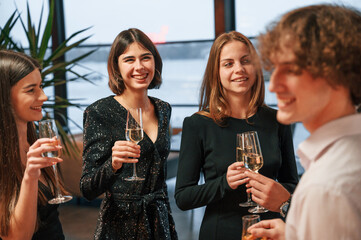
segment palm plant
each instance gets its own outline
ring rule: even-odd
[[[79,79],[91,82],[88,77],[92,73],[82,74],[78,74],[74,69],[78,62],[85,58],[97,50],[98,49],[94,49],[70,60],[62,60],[67,53],[77,47],[89,38],[90,36],[81,39],[69,45],[66,45],[77,36],[90,28],[87,28],[79,31],[73,34],[59,45],[55,50],[49,53],[48,46],[52,35],[52,31],[54,11],[54,1],[52,0],[49,7],[49,14],[47,18],[46,25],[41,32],[41,25],[43,14],[43,6],[41,12],[37,29],[31,18],[29,5],[27,2],[27,24],[25,24],[18,10],[15,10],[3,27],[0,27],[0,49],[10,49],[21,52],[25,52],[37,60],[38,60],[42,68],[43,88],[52,87],[64,84],[68,82],[79,80]],[[49,98],[49,104],[44,105],[44,110],[47,118],[52,111],[61,118],[65,118],[59,112],[53,110],[65,108],[72,106],[79,107],[79,105],[71,102],[71,100],[56,96],[52,99]],[[68,134],[62,126],[57,122],[59,133],[63,141],[66,152],[71,155],[78,153],[74,138],[72,134]],[[26,35],[29,45],[28,49],[23,48],[20,44],[15,42],[11,36],[11,32],[14,26],[19,20]],[[65,74],[60,74],[58,73],[70,73],[73,77],[70,79],[64,79],[57,77]],[[69,117],[67,120],[73,121]]]
[[[8,20],[4,26],[5,27],[0,28],[0,49],[14,49],[16,48],[16,44],[14,44],[12,40],[9,36],[10,36],[10,33],[18,19],[19,19],[19,14],[17,17],[16,15],[16,11],[15,11]]]

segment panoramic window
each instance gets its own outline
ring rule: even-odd
[[[111,45],[117,34],[123,30],[134,27],[143,31],[155,42],[163,60],[163,83],[159,89],[149,91],[149,95],[160,98],[170,103],[173,107],[171,123],[172,127],[181,127],[184,116],[190,115],[197,110],[199,88],[211,44],[214,37],[214,16],[213,1],[206,0],[196,1],[169,1],[165,0],[157,1],[140,0],[136,1],[122,1],[116,2],[107,0],[99,2],[94,0],[80,1],[75,1],[64,0],[65,24],[67,35],[86,28],[92,27],[85,33],[92,36],[85,43],[88,47],[83,47],[70,54],[78,55],[95,47],[99,48],[96,52],[80,63],[78,72],[85,73],[91,71],[92,73],[89,77],[93,84],[82,81],[68,83],[68,97],[82,104],[82,109],[72,108],[68,109],[70,117],[81,125],[82,121],[82,112],[85,107],[96,100],[113,94],[108,87],[107,59]],[[70,125],[72,131],[79,131],[74,125]],[[80,16],[79,11],[88,13]]]
[[[213,42],[215,33],[214,14],[214,1],[208,0],[191,0],[173,1],[165,0],[151,1],[147,0],[117,1],[105,0],[101,1],[91,0],[63,0],[64,6],[65,32],[67,38],[82,29],[90,28],[73,40],[74,41],[90,36],[80,47],[70,52],[66,57],[70,59],[97,48],[97,51],[78,64],[74,70],[81,74],[88,74],[90,82],[79,80],[68,83],[67,87],[68,97],[72,102],[80,104],[80,108],[72,107],[68,108],[68,115],[75,122],[69,121],[69,127],[73,133],[81,133],[82,129],[75,125],[82,127],[83,110],[90,104],[99,99],[113,94],[108,87],[107,59],[112,42],[118,33],[126,29],[134,27],[142,30],[155,42],[163,60],[163,85],[158,89],[149,91],[149,95],[160,98],[170,103],[173,106],[171,124],[173,128],[181,128],[184,117],[188,116],[197,111],[199,99],[199,90],[206,64],[210,48]],[[267,25],[289,10],[310,4],[329,3],[345,4],[361,9],[361,2],[357,0],[333,0],[329,1],[315,0],[296,0],[292,1],[284,0],[278,0],[277,5],[269,1],[253,1],[235,0],[236,30],[244,34],[251,39],[257,48],[257,36],[265,30]],[[3,26],[13,12],[18,9],[26,25],[27,2],[20,0],[0,0],[0,7],[2,11],[0,18],[0,26]],[[44,29],[49,8],[48,1],[33,0],[29,4],[32,21],[38,24],[42,7],[44,6],[42,25]],[[308,136],[308,132],[303,128],[302,124],[295,124],[294,143],[295,147]],[[268,91],[270,73],[265,72],[266,96],[265,100],[268,105],[277,108],[275,95]],[[25,35],[19,22],[12,32],[14,38],[26,48],[28,47]],[[46,95],[54,97],[54,89],[46,88]],[[68,74],[67,79],[76,77]]]

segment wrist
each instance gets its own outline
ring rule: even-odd
[[[122,169],[122,163],[118,163],[112,162],[111,166],[113,173],[116,173],[121,167]]]
[[[25,182],[31,182],[29,183],[37,182],[39,180],[41,173],[40,169],[39,168],[38,172],[31,172],[26,169],[25,169],[22,181]]]
[[[290,195],[290,196],[286,201],[282,203],[279,209],[280,211],[281,216],[285,218],[289,209],[290,204],[292,197],[292,195]]]

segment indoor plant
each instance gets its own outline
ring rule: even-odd
[[[63,60],[66,53],[77,47],[89,38],[89,36],[69,44],[70,41],[88,29],[81,30],[73,34],[59,45],[53,52],[49,48],[49,43],[51,36],[53,24],[54,10],[54,0],[50,1],[49,12],[45,26],[42,30],[41,24],[43,15],[43,8],[42,8],[39,22],[36,28],[31,18],[30,13],[29,3],[27,3],[27,24],[25,24],[18,10],[15,10],[3,27],[0,27],[0,49],[10,49],[15,51],[24,52],[38,60],[42,68],[43,88],[65,84],[70,81],[83,80],[91,82],[88,77],[92,73],[83,74],[79,74],[73,69],[81,59],[82,60],[97,50],[95,49],[69,60]],[[56,96],[48,99],[48,104],[44,104],[45,117],[49,117],[49,113],[60,114],[53,110],[71,106],[80,107],[70,100]],[[69,154],[78,154],[78,150],[76,146],[74,138],[71,133],[66,131],[63,127],[58,124],[59,133],[63,141],[65,150]],[[12,38],[12,28],[20,21],[30,47],[24,48]],[[57,77],[61,73],[70,73],[73,77],[69,79],[64,79]],[[60,118],[65,116],[56,116]]]

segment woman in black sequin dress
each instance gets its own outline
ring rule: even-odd
[[[95,239],[177,239],[174,222],[171,213],[168,197],[166,182],[166,163],[170,148],[169,124],[171,112],[170,104],[147,95],[147,89],[158,88],[161,83],[162,60],[155,46],[144,33],[137,29],[130,29],[122,32],[115,39],[110,52],[108,60],[109,86],[116,95],[100,99],[88,107],[84,113],[84,132],[83,171],[80,184],[83,195],[90,200],[104,194],[95,234]],[[138,145],[125,140],[125,132],[127,108],[141,107],[143,111],[143,120],[144,138]],[[132,175],[133,162],[137,162],[137,175],[146,179],[143,181],[128,181],[124,179]]]

